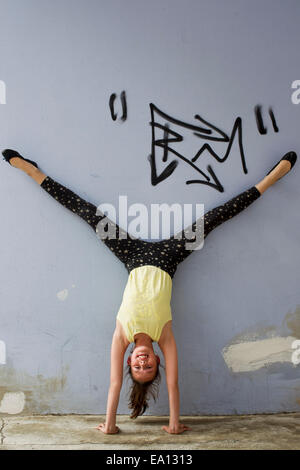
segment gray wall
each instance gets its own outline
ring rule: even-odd
[[[15,148],[38,163],[44,172],[95,204],[108,201],[118,207],[118,195],[128,195],[128,203],[204,203],[206,211],[255,184],[289,150],[299,150],[300,105],[291,103],[291,83],[299,78],[299,1],[270,0],[197,0],[109,0],[1,0],[0,78],[7,86],[6,104],[0,104],[0,148]],[[298,163],[292,173],[280,181],[245,211],[210,234],[202,250],[194,253],[180,265],[174,278],[172,304],[175,336],[178,342],[182,414],[217,414],[271,412],[300,410],[300,365],[292,361],[292,342],[300,336],[299,257],[299,170]],[[1,228],[0,303],[0,339],[2,346],[2,363],[0,367],[0,413],[105,413],[109,378],[109,352],[116,315],[127,279],[127,271],[83,221],[59,205],[26,175],[3,162],[0,174]],[[237,138],[227,160],[222,164],[205,152],[196,164],[205,171],[209,163],[224,187],[223,193],[202,184],[187,185],[186,181],[200,176],[182,160],[172,175],[157,186],[151,185],[150,166],[147,157],[151,151],[150,102],[176,119],[195,124],[194,114],[198,114],[230,135],[236,118],[242,117],[244,150],[248,173],[243,172]],[[172,147],[191,159],[205,141],[195,137],[191,131],[174,126],[174,130],[184,133],[184,141]],[[159,401],[150,407],[149,414],[168,414],[167,393],[163,377]],[[256,104],[261,104],[267,134],[258,133],[254,111]],[[120,94],[123,89],[127,93],[128,119],[121,122]],[[108,102],[111,93],[116,93],[117,121],[111,119]],[[127,413],[127,385],[122,392],[118,413]],[[211,142],[212,148],[223,157],[228,146],[225,142]],[[273,110],[280,130],[275,133],[268,112],[269,105]],[[165,164],[157,147],[158,172],[162,171]]]

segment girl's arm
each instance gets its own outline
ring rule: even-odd
[[[180,396],[178,382],[178,359],[176,343],[170,323],[170,325],[164,333],[162,340],[158,343],[164,355],[166,368],[166,377],[169,399],[169,410],[170,408],[169,426],[164,426],[161,428],[170,433],[179,434],[186,430],[191,429],[180,423]]]
[[[125,352],[128,345],[125,344],[124,340],[117,326],[112,338],[111,355],[110,388],[109,389],[107,403],[106,422],[99,425],[97,429],[109,434],[117,433],[119,429],[116,425],[116,417],[119,400],[119,398],[123,380],[123,365]]]

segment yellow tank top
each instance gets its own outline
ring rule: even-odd
[[[168,321],[172,320],[171,306],[170,306],[172,287],[172,279],[168,273],[157,267],[150,265],[135,268],[129,273],[129,277],[125,288],[121,305],[117,315],[117,318],[121,323],[129,342],[134,342],[134,335],[138,333],[145,333],[149,335],[153,341],[159,341],[163,327]]]

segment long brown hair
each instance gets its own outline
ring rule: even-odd
[[[149,398],[152,397],[156,401],[158,394],[159,390],[159,386],[161,379],[160,371],[159,369],[160,365],[157,364],[156,374],[153,380],[147,382],[141,383],[135,380],[132,374],[130,364],[128,367],[127,373],[133,381],[131,386],[129,400],[128,404],[129,408],[133,410],[130,416],[131,419],[134,419],[143,414],[149,406],[148,403]]]

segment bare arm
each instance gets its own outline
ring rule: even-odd
[[[164,355],[166,368],[166,377],[169,399],[169,407],[170,413],[169,422],[169,426],[163,426],[163,429],[170,433],[178,434],[188,429],[190,429],[180,423],[180,396],[178,382],[178,357],[176,343],[171,326],[171,324],[165,332],[161,342],[158,343]]]
[[[116,328],[112,338],[111,353],[110,387],[109,388],[107,403],[106,422],[100,424],[97,428],[106,433],[115,433],[119,431],[119,429],[116,425],[116,417],[119,400],[119,398],[123,380],[123,368],[124,356],[127,346],[118,328]]]

